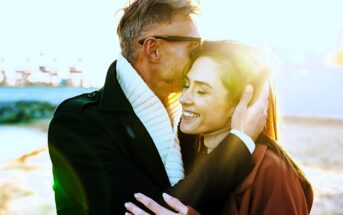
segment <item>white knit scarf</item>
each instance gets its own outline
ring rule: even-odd
[[[177,135],[177,128],[180,118],[182,109],[177,99],[173,98],[168,107],[168,111],[167,111],[158,97],[153,92],[144,81],[122,54],[119,54],[117,61],[117,79],[125,95],[131,104],[135,113],[143,124],[152,138],[162,160],[168,176],[171,185],[175,184],[184,177],[184,171],[179,142]],[[172,128],[171,122],[173,122],[173,126]],[[172,120],[168,117],[171,116]]]

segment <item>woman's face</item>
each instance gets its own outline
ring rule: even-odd
[[[186,76],[183,91],[180,99],[183,109],[180,128],[182,132],[192,134],[204,134],[213,132],[225,128],[230,128],[230,118],[232,111],[231,103],[229,99],[228,93],[221,80],[220,69],[218,63],[211,58],[203,56],[205,57],[199,57],[194,63],[190,71]]]

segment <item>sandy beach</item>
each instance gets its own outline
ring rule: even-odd
[[[343,150],[343,120],[305,117],[304,118],[294,117],[285,117],[281,127],[282,133],[282,143],[289,152],[303,168],[304,171],[313,186],[315,193],[313,208],[311,214],[343,214],[343,157],[341,153]]]
[[[0,136],[5,137],[0,140],[1,153],[0,162],[0,215],[15,215],[23,214],[46,215],[55,214],[55,208],[52,187],[52,182],[51,165],[46,145],[46,133],[49,120],[45,120],[29,124],[10,126],[0,126]],[[314,204],[311,213],[315,215],[330,214],[343,214],[343,157],[340,153],[343,149],[343,120],[304,117],[285,117],[282,122],[281,129],[281,139],[284,146],[303,168],[307,176],[311,182],[315,191],[315,195]],[[12,136],[14,131],[17,136]]]

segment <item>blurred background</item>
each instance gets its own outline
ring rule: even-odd
[[[0,0],[0,214],[55,214],[55,208],[52,187],[51,165],[47,149],[47,129],[54,110],[59,103],[69,97],[100,88],[103,84],[107,69],[111,62],[116,59],[119,49],[116,27],[122,13],[120,9],[127,5],[129,1],[119,0],[104,0],[100,1],[80,0]],[[205,39],[233,39],[251,45],[261,47],[270,53],[269,61],[273,62],[273,74],[280,106],[282,143],[302,167],[315,188],[315,196],[312,214],[343,214],[343,133],[343,2],[339,0],[294,0],[282,1],[262,0],[258,1],[200,0],[201,16],[196,19],[200,32]]]

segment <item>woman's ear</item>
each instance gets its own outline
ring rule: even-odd
[[[149,38],[147,39],[146,39],[143,45],[145,54],[148,58],[150,62],[154,63],[158,63],[159,61],[160,55],[159,48],[159,44],[155,38]]]

